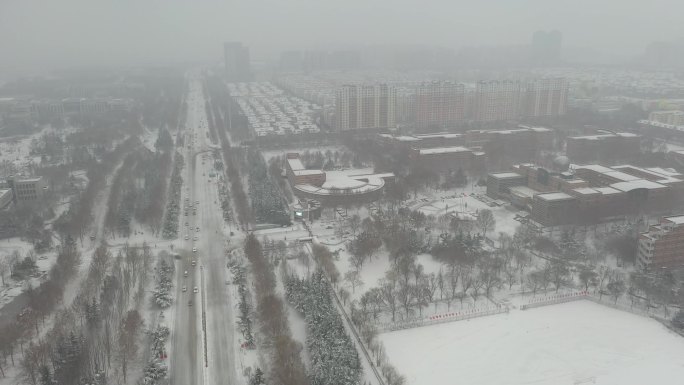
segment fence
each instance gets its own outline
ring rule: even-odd
[[[566,293],[555,295],[536,298],[533,298],[529,303],[521,305],[519,309],[524,310],[539,307],[557,304],[578,300],[585,299],[588,294],[586,291],[579,291],[581,292]]]
[[[463,320],[505,313],[509,312],[508,307],[502,305],[493,308],[477,309],[464,310],[435,315],[424,318],[411,320],[400,322],[394,322],[379,324],[377,327],[379,332],[386,332],[407,329]]]
[[[588,300],[592,302],[619,310],[629,312],[638,315],[655,319],[663,323],[668,324],[672,315],[658,314],[659,311],[638,303],[633,303],[620,298],[617,302],[605,296],[600,296],[596,294],[585,291],[561,294],[558,295],[535,298],[528,303],[521,306],[520,309],[524,310],[544,306],[557,304],[579,300]]]

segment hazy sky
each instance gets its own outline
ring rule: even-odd
[[[680,16],[684,13],[684,1],[678,0],[421,0],[175,0],[0,0],[0,68],[5,74],[18,71],[77,65],[164,63],[188,60],[221,60],[221,41],[230,40],[242,41],[249,46],[257,60],[270,52],[296,48],[305,48],[330,42],[339,44],[422,43],[452,47],[468,45],[525,44],[535,30],[559,29],[564,34],[564,45],[595,48],[608,53],[630,54],[639,53],[650,41],[683,39],[684,34]]]

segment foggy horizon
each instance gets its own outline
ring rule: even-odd
[[[274,59],[282,51],[338,46],[420,45],[457,49],[465,47],[527,45],[537,30],[557,30],[563,33],[564,56],[577,50],[628,59],[642,53],[654,41],[679,42],[684,36],[678,26],[678,16],[684,9],[682,3],[664,0],[626,6],[623,1],[610,0],[597,3],[586,0],[564,4],[534,0],[514,3],[501,0],[473,4],[460,1],[440,1],[414,12],[419,3],[413,0],[393,1],[390,8],[377,2],[347,1],[342,7],[318,1],[301,0],[285,2],[267,1],[258,3],[207,1],[195,2],[165,1],[100,3],[81,0],[68,0],[59,2],[7,1],[0,4],[0,52],[4,53],[0,69],[8,74],[23,74],[70,67],[177,64],[183,62],[219,62],[222,57],[221,44],[225,41],[240,41],[249,47],[255,62]],[[640,29],[640,22],[656,19],[660,22]],[[618,11],[621,18],[613,17]]]

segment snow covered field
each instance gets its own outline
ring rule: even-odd
[[[578,301],[524,311],[514,310],[506,315],[500,315],[381,334],[380,339],[384,342],[389,360],[406,377],[408,385],[433,384],[535,384],[539,385],[586,384],[612,385],[651,384],[679,384],[684,375],[684,339],[671,332],[655,320],[612,309],[587,301]]]

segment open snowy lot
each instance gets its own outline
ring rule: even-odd
[[[406,377],[408,385],[431,384],[533,384],[537,385],[588,384],[613,385],[648,384],[679,384],[684,375],[684,338],[672,333],[657,321],[606,307],[587,301],[579,301],[523,311],[515,310],[506,315],[500,315],[381,334],[390,362]]]

